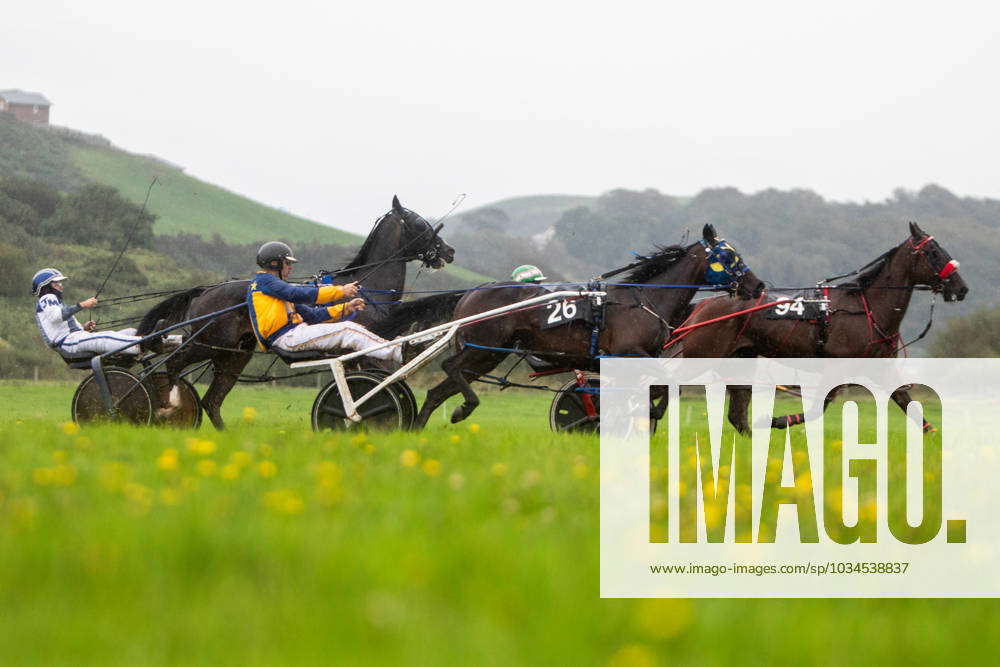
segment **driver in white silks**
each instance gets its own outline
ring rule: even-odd
[[[63,300],[63,283],[67,278],[58,269],[46,268],[37,272],[32,279],[32,292],[38,299],[35,316],[43,341],[64,356],[77,356],[90,353],[100,354],[116,350],[126,343],[140,340],[140,336],[135,335],[136,329],[130,328],[119,331],[98,332],[93,319],[81,325],[74,315],[83,309],[92,308],[97,305],[97,297],[91,297],[73,305],[66,305]],[[126,355],[139,355],[139,346],[130,346],[119,352]]]

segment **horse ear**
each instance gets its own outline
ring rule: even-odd
[[[705,224],[703,228],[703,239],[707,242],[711,244],[716,240],[717,236],[716,230],[713,225],[709,224]]]
[[[924,236],[923,232],[915,222],[911,221],[909,224],[909,228],[912,236],[918,239]]]
[[[394,195],[392,202],[392,209],[398,214],[402,215],[403,211],[403,207],[401,205],[397,195]]]

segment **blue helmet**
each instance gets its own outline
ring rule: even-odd
[[[41,290],[47,285],[53,282],[58,282],[68,279],[58,269],[50,268],[45,268],[35,273],[32,279],[32,291],[34,296],[38,296]]]

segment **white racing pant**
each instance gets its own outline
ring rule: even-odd
[[[142,339],[135,335],[136,328],[128,328],[118,331],[92,332],[80,331],[72,332],[66,336],[59,346],[60,351],[65,355],[75,356],[89,353],[100,354],[116,350],[126,343]],[[120,354],[133,355],[138,355],[140,351],[138,346],[132,346],[120,351]]]
[[[275,340],[273,345],[287,351],[320,350],[351,349],[356,351],[364,349],[387,341],[358,324],[350,321],[313,324],[299,324]],[[401,345],[395,345],[372,352],[369,356],[379,359],[401,361]]]

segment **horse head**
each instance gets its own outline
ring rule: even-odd
[[[440,232],[443,227],[443,222],[434,227],[425,219],[417,213],[402,206],[397,196],[394,196],[392,202],[392,212],[400,221],[404,233],[403,242],[404,246],[413,257],[421,261],[426,268],[438,269],[443,268],[446,263],[451,263],[454,259],[454,249],[440,237]]]
[[[959,263],[931,236],[922,231],[915,222],[909,222],[910,236],[905,243],[915,258],[913,273],[914,284],[929,285],[935,293],[942,293],[946,302],[963,300],[968,292],[968,287],[958,271]]]

